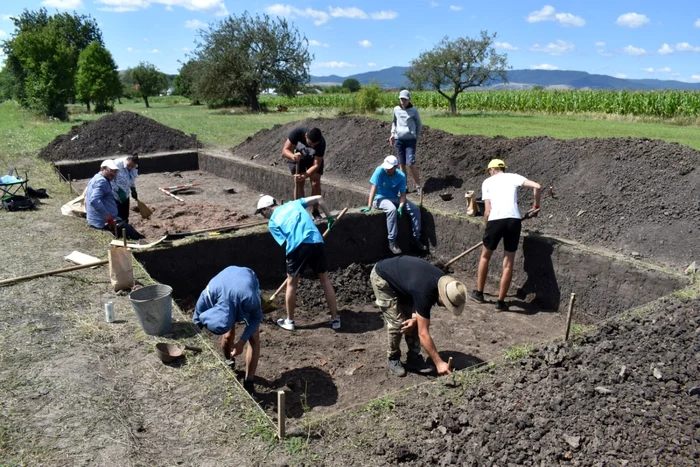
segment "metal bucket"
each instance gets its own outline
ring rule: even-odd
[[[170,332],[172,324],[172,287],[162,284],[155,285],[149,285],[131,292],[129,295],[130,302],[145,333],[149,335],[163,335]]]

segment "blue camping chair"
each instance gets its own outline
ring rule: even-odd
[[[28,171],[25,171],[25,177],[21,178],[18,171],[14,168],[9,170],[9,174],[0,176],[0,200],[5,200],[17,195],[22,189],[23,196],[27,197]]]

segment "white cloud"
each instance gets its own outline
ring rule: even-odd
[[[596,41],[594,45],[597,47],[603,47],[607,44],[605,42],[599,41],[597,43]]]
[[[102,11],[121,12],[127,12],[147,9],[150,5],[164,5],[169,8],[176,7],[180,7],[192,11],[198,11],[210,13],[220,16],[225,16],[229,14],[223,0],[95,0],[95,3],[107,5],[98,9]]]
[[[650,22],[649,18],[643,14],[638,14],[633,12],[621,15],[617,18],[616,23],[621,26],[632,28],[638,28],[644,26]]]
[[[654,68],[648,67],[650,68],[645,68],[641,70],[644,71],[645,71],[649,73],[653,73],[654,72]]]
[[[673,54],[673,48],[668,45],[669,44],[664,43],[660,49],[658,50],[658,54],[662,55],[666,55]]]
[[[157,54],[161,52],[157,49],[153,49],[149,52],[155,54]]]
[[[196,20],[187,20],[185,23],[185,28],[196,29],[201,29],[207,26],[207,24],[199,20],[194,19]]]
[[[6,21],[10,21],[12,17],[12,15],[6,15],[4,14],[0,16],[2,20]]]
[[[598,48],[597,53],[602,56],[607,57],[613,56],[614,55],[610,52],[604,49],[599,49]]]
[[[331,61],[329,62],[319,62],[315,64],[316,67],[321,68],[342,68],[353,67],[355,66],[349,63],[340,61]]]
[[[700,18],[695,21],[694,26],[696,28],[700,28]]]
[[[700,81],[700,75],[692,75],[691,78],[691,80]]]
[[[494,44],[496,48],[500,48],[502,49],[514,51],[514,50],[518,50],[518,47],[516,47],[506,42],[495,42]]]
[[[623,50],[625,54],[635,56],[639,56],[644,55],[647,53],[645,49],[641,48],[638,48],[631,45],[627,45]]]
[[[320,41],[314,40],[310,40],[309,43],[310,46],[315,46],[328,48],[329,46],[329,44],[325,43],[321,43]]]
[[[665,68],[657,69],[657,72],[662,73],[667,73],[671,72],[671,69],[668,67],[663,67]]]
[[[326,12],[307,8],[303,10],[294,7],[290,5],[275,4],[265,8],[265,12],[271,15],[284,17],[295,18],[299,17],[313,19],[315,25],[320,25],[324,24],[329,20],[329,16]]]
[[[79,9],[83,7],[82,0],[44,0],[41,5],[52,8],[63,9]]]
[[[560,55],[568,52],[572,52],[575,48],[574,44],[572,43],[561,40],[558,40],[554,43],[550,43],[545,46],[541,46],[538,44],[536,44],[530,48],[531,51],[547,53],[553,55]]]
[[[375,67],[378,65],[374,62],[367,62],[367,66],[374,67]]]
[[[3,37],[7,35],[8,34],[4,31],[0,30],[0,37]]]
[[[358,42],[361,47],[368,48],[372,47],[372,43],[368,40],[363,40]]]
[[[617,78],[622,79],[626,79],[627,77],[627,75],[623,73],[619,73],[615,75],[613,75]]]
[[[186,47],[182,48],[182,51],[187,52],[191,51],[190,50],[190,48]]]
[[[585,25],[586,21],[581,17],[568,13],[556,13],[555,8],[549,5],[545,5],[541,10],[531,12],[526,18],[526,22],[533,23],[547,21],[556,21],[562,26],[571,26],[580,27]]]
[[[559,68],[553,65],[548,64],[544,64],[536,65],[532,65],[530,68],[534,70],[558,70]]]
[[[454,11],[458,11],[462,10],[462,7],[460,6],[454,5],[450,5],[450,10]]]
[[[373,20],[388,20],[395,19],[398,15],[398,13],[393,11],[388,10],[386,11],[382,10],[382,11],[371,13],[370,16]]]
[[[676,44],[675,49],[676,51],[685,52],[700,52],[700,46],[693,46],[686,42],[682,42],[684,43],[680,43]]]
[[[128,47],[127,50],[128,52],[132,52],[133,50],[133,48],[132,47]]]
[[[337,8],[329,7],[330,14],[332,17],[339,18],[362,19],[367,19],[368,15],[364,11],[360,9],[355,7],[345,8]]]
[[[430,4],[430,6],[434,8],[440,5],[438,4],[440,3],[434,2],[436,1],[431,1]]]

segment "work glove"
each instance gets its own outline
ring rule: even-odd
[[[361,214],[362,213],[366,213],[371,211],[371,207],[364,207],[360,209]]]
[[[106,224],[112,229],[114,229],[116,222],[115,218],[111,215],[108,214],[106,218]]]
[[[329,216],[327,219],[327,230],[332,230],[332,227],[335,221],[336,221],[336,217],[334,216]]]
[[[398,209],[398,214],[399,218],[401,218],[403,214],[403,205],[400,205]]]
[[[125,203],[128,199],[128,197],[125,191],[120,188],[118,189],[117,190],[117,195],[119,199],[120,203]]]
[[[131,190],[130,188],[132,198],[138,201],[138,197],[137,192],[135,187],[131,187]]]

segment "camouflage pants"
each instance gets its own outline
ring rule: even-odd
[[[376,265],[372,271],[370,277],[371,284],[376,298],[375,303],[379,306],[382,311],[383,318],[387,325],[388,339],[388,350],[387,355],[389,359],[399,359],[401,355],[400,344],[402,335],[400,331],[402,326],[402,322],[411,318],[412,314],[412,307],[406,305],[398,302],[396,293],[387,282],[376,273]],[[421,348],[416,325],[410,334],[406,334],[405,337],[409,352],[413,352],[420,354]]]

